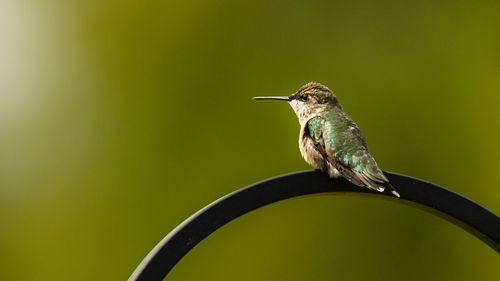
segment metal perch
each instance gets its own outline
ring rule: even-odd
[[[457,194],[431,183],[410,177],[392,173],[385,173],[390,181],[397,189],[402,197],[398,199],[391,195],[375,192],[355,186],[344,179],[330,179],[319,171],[303,171],[276,177],[254,184],[231,193],[213,202],[187,219],[173,230],[151,250],[128,279],[130,281],[161,281],[175,265],[185,254],[206,237],[223,225],[244,214],[258,208],[281,200],[304,195],[319,193],[340,192],[351,192],[382,196],[395,202],[410,203],[409,205],[419,207],[460,227],[474,235],[495,250],[500,253],[500,218],[481,206]]]

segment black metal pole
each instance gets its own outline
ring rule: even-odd
[[[385,173],[402,197],[397,199],[391,195],[375,192],[355,186],[344,179],[330,179],[320,171],[304,171],[276,177],[254,184],[231,193],[215,201],[193,215],[178,226],[156,245],[153,249],[142,261],[130,277],[128,281],[161,281],[182,257],[197,244],[217,229],[232,220],[246,213],[268,204],[293,197],[316,193],[339,192],[355,192],[383,196],[397,202],[428,207],[424,209],[449,221],[473,234],[495,250],[500,253],[500,218],[477,204],[457,194],[431,183],[406,176],[392,173]]]

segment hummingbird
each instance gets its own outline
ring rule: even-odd
[[[300,124],[299,145],[300,151],[305,161],[315,168],[324,172],[331,178],[338,178],[342,176],[355,185],[371,189],[380,192],[388,191],[397,197],[401,197],[383,173],[370,153],[365,139],[356,123],[345,113],[336,96],[330,89],[319,83],[312,82],[303,86],[296,92],[288,96],[276,96],[254,97],[253,100],[278,100],[287,101],[296,113]]]

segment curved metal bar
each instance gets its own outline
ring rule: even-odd
[[[355,186],[344,179],[330,179],[320,171],[303,171],[276,177],[254,184],[231,193],[213,202],[187,219],[173,230],[162,240],[158,243],[139,265],[128,280],[133,281],[161,281],[182,257],[191,249],[206,237],[223,225],[246,213],[271,203],[290,198],[309,194],[333,192],[353,192],[381,196],[396,202],[409,203],[437,215],[468,231],[500,253],[500,218],[477,204],[457,194],[431,183],[406,176],[392,173],[385,173],[402,197],[396,198],[388,194],[375,192]]]

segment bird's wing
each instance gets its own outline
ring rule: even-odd
[[[322,138],[325,120],[321,116],[317,116],[308,120],[305,133],[307,137],[311,138],[315,144],[320,142],[321,137]]]
[[[363,183],[349,167],[345,165],[338,159],[332,155],[331,151],[327,147],[325,141],[326,136],[325,135],[326,128],[325,125],[326,122],[324,118],[320,116],[316,116],[308,121],[306,125],[304,133],[304,137],[311,139],[317,151],[322,155],[323,159],[326,159],[325,166],[323,169],[326,173],[331,166],[336,169],[347,179],[353,183],[360,186],[364,186]]]
[[[346,138],[350,141],[336,141],[341,136],[334,136],[332,125],[325,121],[322,117],[318,116],[310,120],[307,125],[308,135],[313,141],[319,153],[321,153],[328,163],[340,172],[340,174],[351,182],[359,186],[363,186],[380,191],[384,191],[385,184],[389,181],[378,167],[375,161],[366,148],[366,144],[362,138]]]

